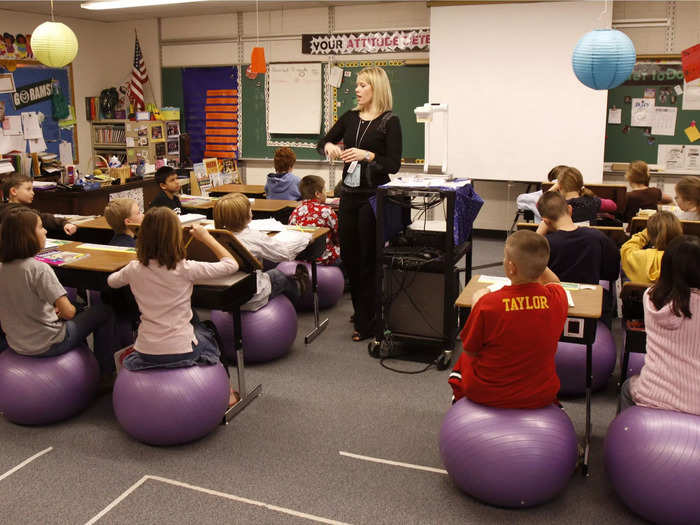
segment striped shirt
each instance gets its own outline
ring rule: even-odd
[[[665,304],[658,312],[649,297],[649,289],[643,296],[645,324],[647,339],[645,364],[639,376],[631,378],[631,393],[636,404],[649,407],[671,410],[700,415],[700,289],[693,289],[690,295],[690,310],[693,315],[692,319],[675,316],[671,310],[671,304]]]

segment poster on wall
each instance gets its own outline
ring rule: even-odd
[[[2,32],[0,42],[0,59],[33,59],[33,54],[31,48],[31,34],[14,34],[7,32]]]
[[[314,55],[345,54],[376,53],[389,53],[419,51],[428,51],[430,44],[430,30],[426,28],[406,30],[374,31],[358,33],[308,34],[302,34],[302,53]]]
[[[291,63],[287,64],[269,64],[269,98],[268,103],[269,121],[268,128],[270,133],[277,134],[318,134],[321,128],[322,114],[322,90],[321,71],[322,65],[318,63]],[[305,109],[299,112],[300,107]]]

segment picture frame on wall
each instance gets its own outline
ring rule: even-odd
[[[168,122],[166,125],[166,134],[167,138],[175,138],[179,137],[180,133],[180,129],[179,122]]]
[[[170,140],[166,143],[167,145],[167,154],[174,155],[179,154],[179,140]]]

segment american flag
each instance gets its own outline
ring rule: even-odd
[[[147,81],[148,83],[148,75],[138,39],[136,37],[135,46],[135,51],[130,86],[130,97],[134,105],[134,110],[142,110],[145,108],[144,93],[144,86]]]

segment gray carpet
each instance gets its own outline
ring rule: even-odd
[[[261,382],[265,393],[231,422],[197,443],[160,449],[135,442],[117,426],[108,396],[101,397],[83,413],[63,423],[36,428],[16,426],[0,418],[0,475],[47,446],[54,449],[0,482],[0,522],[5,523],[86,523],[145,475],[157,476],[234,496],[218,495],[148,479],[105,514],[98,523],[311,523],[311,519],[293,512],[349,523],[614,523],[619,524],[640,522],[617,499],[605,475],[602,463],[602,441],[615,412],[615,376],[606,390],[593,396],[593,442],[590,478],[584,479],[577,472],[556,500],[531,510],[505,510],[484,505],[461,493],[445,475],[359,460],[339,455],[341,451],[442,469],[437,442],[441,421],[449,406],[448,372],[431,369],[419,375],[402,375],[387,370],[367,354],[367,344],[350,342],[350,296],[345,296],[339,305],[325,314],[331,319],[328,330],[307,347],[302,338],[314,321],[310,314],[301,314],[297,339],[290,355],[277,361],[247,368],[249,385]],[[501,260],[503,242],[483,240],[476,243],[473,265]],[[583,399],[563,402],[581,437],[584,425]],[[413,371],[425,365],[395,360],[391,365]],[[482,272],[503,275],[499,267]],[[282,507],[277,511],[261,504]]]

